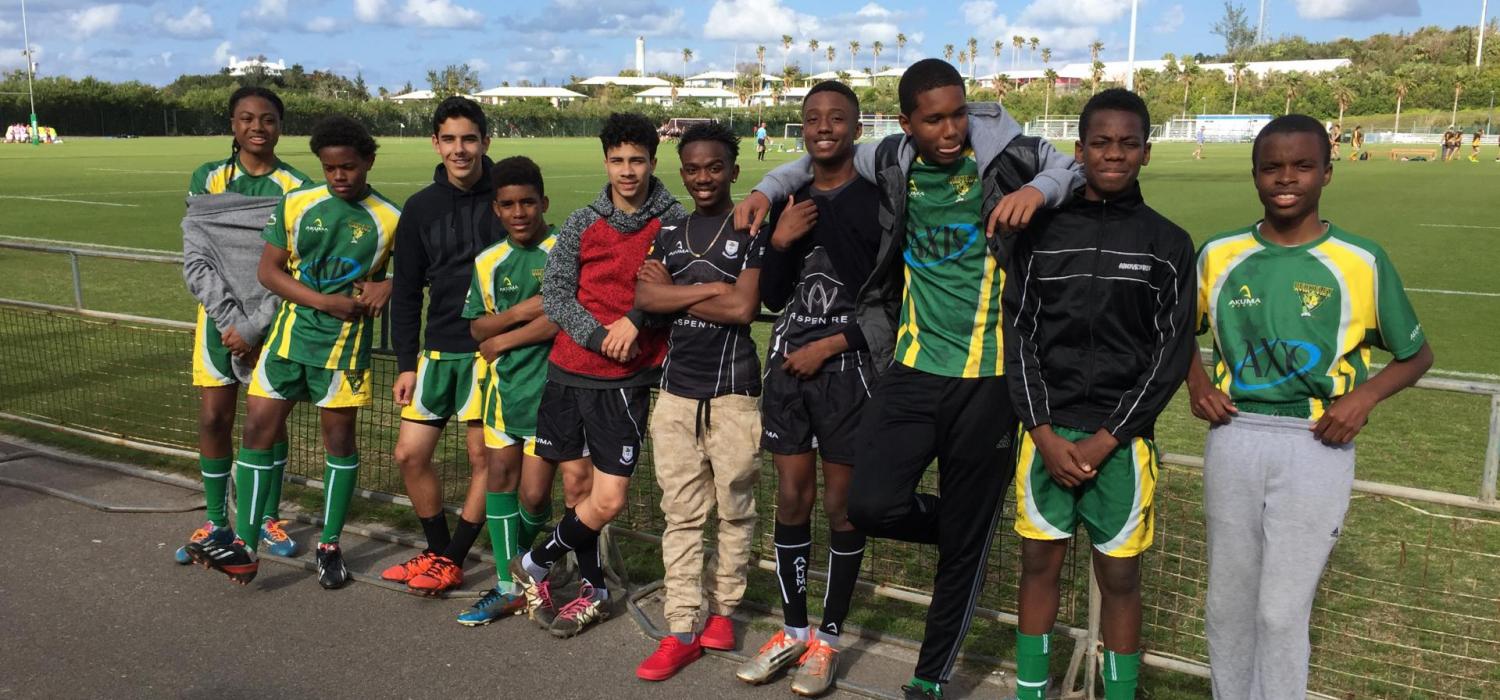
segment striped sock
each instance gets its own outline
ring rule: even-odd
[[[529,512],[524,508],[519,508],[520,521],[518,537],[518,546],[525,549],[532,547],[538,534],[546,529],[546,524],[552,515],[552,506],[549,500],[544,506],[541,512],[534,514]]]
[[[240,448],[235,470],[237,510],[235,532],[252,552],[258,550],[260,516],[265,507],[273,465],[272,450]]]
[[[234,461],[233,457],[211,458],[200,454],[199,459],[201,476],[203,480],[207,519],[219,528],[230,525],[227,515],[227,495],[232,466]]]
[[[1119,653],[1105,649],[1102,673],[1104,683],[1106,700],[1133,700],[1136,694],[1138,674],[1142,654],[1138,651],[1130,654]]]
[[[276,442],[272,447],[273,467],[263,519],[270,519],[279,520],[279,507],[284,479],[285,469],[288,462],[289,445],[287,441]]]
[[[513,581],[508,566],[510,560],[521,551],[520,534],[520,522],[523,516],[519,508],[517,493],[513,491],[507,492],[486,492],[486,519],[492,550],[496,560],[497,579],[503,584],[512,585]]]
[[[357,482],[359,462],[358,452],[345,456],[327,455],[324,483],[325,498],[324,511],[324,526],[320,539],[320,544],[337,543],[345,522],[349,505]]]
[[[1044,700],[1049,677],[1049,664],[1050,642],[1049,635],[1030,635],[1018,632],[1016,645],[1017,651],[1017,700]]]

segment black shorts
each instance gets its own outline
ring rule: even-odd
[[[611,475],[628,477],[633,474],[641,452],[643,429],[647,424],[651,390],[649,386],[597,389],[567,386],[548,380],[543,390],[537,416],[536,450],[539,457],[559,463],[589,456],[595,467]]]
[[[825,461],[848,465],[853,464],[857,450],[857,434],[861,412],[869,396],[868,369],[858,366],[842,371],[821,371],[809,380],[800,380],[782,369],[780,358],[770,358],[762,389],[762,448],[773,454],[790,455],[806,453],[816,449]]]

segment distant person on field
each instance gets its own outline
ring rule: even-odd
[[[1362,130],[1362,125],[1356,125],[1352,133],[1351,140],[1351,151],[1350,160],[1356,162],[1360,160],[1363,153],[1364,141],[1364,134]]]
[[[1193,153],[1193,157],[1195,160],[1199,160],[1203,159],[1203,150],[1205,139],[1205,127],[1200,125],[1197,131],[1196,138],[1196,147]]]
[[[768,142],[768,134],[765,123],[761,122],[758,126],[755,133],[757,148],[757,160],[764,161]]]
[[[1265,218],[1246,227],[1211,237],[1198,253],[1198,332],[1213,334],[1212,376],[1197,362],[1191,363],[1187,382],[1192,413],[1212,424],[1205,445],[1203,480],[1209,574],[1205,624],[1215,698],[1304,698],[1310,651],[1308,624],[1321,573],[1341,533],[1355,474],[1355,439],[1377,404],[1416,382],[1432,365],[1434,357],[1393,263],[1380,246],[1320,218],[1319,199],[1333,172],[1323,126],[1303,114],[1274,119],[1256,138],[1252,151],[1253,177]],[[1378,372],[1369,365],[1371,346],[1389,351],[1394,359]]]
[[[1483,135],[1481,129],[1476,125],[1473,132],[1471,140],[1471,155],[1468,157],[1470,162],[1478,163],[1482,139]]]
[[[1330,160],[1335,161],[1341,160],[1340,153],[1342,133],[1342,125],[1337,123],[1332,126],[1328,133],[1328,137],[1330,145]]]

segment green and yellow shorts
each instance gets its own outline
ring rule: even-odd
[[[410,403],[402,409],[400,417],[404,420],[424,422],[443,421],[455,417],[463,421],[481,420],[483,391],[490,367],[479,353],[454,353],[425,350],[420,356],[418,362],[416,387]]]
[[[1038,540],[1057,540],[1071,538],[1080,520],[1088,532],[1096,550],[1108,556],[1126,558],[1139,555],[1152,545],[1154,529],[1154,492],[1158,471],[1158,454],[1153,441],[1138,437],[1117,448],[1097,469],[1097,477],[1075,488],[1065,487],[1053,480],[1044,465],[1043,458],[1028,432],[1023,431],[1017,455],[1016,488],[1017,510],[1014,530],[1024,538]],[[1054,433],[1077,443],[1092,433],[1054,425]]]
[[[205,308],[201,304],[197,311],[192,358],[192,382],[194,386],[203,387],[233,386],[239,383],[232,366],[232,352],[221,342],[221,333],[212,319],[207,316]]]
[[[306,365],[281,357],[270,351],[268,346],[260,355],[248,392],[250,396],[290,401],[308,402],[322,408],[344,408],[369,406],[372,402],[371,373],[369,369],[345,370],[331,369]]]

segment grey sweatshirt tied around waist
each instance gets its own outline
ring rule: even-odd
[[[280,197],[254,197],[233,193],[191,196],[187,200],[187,211],[182,221],[184,262],[183,275],[188,291],[203,305],[205,312],[221,332],[233,327],[250,346],[258,346],[263,340],[279,304],[279,298],[260,285],[257,275],[259,262],[265,244],[260,235],[275,210]],[[234,373],[243,383],[250,380],[253,359],[248,363],[235,358]]]

